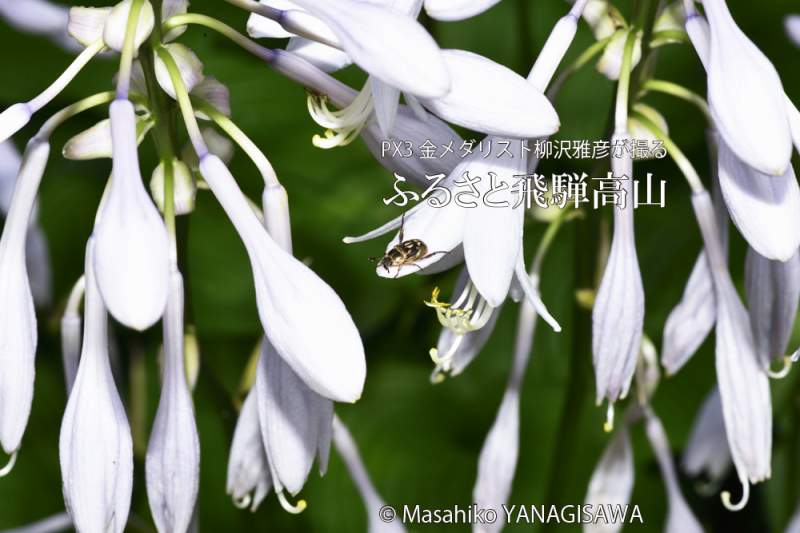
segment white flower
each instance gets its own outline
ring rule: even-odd
[[[662,362],[668,375],[675,374],[692,356],[707,337],[714,325],[716,318],[716,305],[713,281],[705,251],[701,250],[696,260],[680,301],[670,313],[664,327],[662,351]],[[727,257],[728,237],[728,216],[721,193],[716,165],[712,163],[713,179],[712,193],[716,224],[719,231],[724,257]],[[718,139],[716,133],[710,131],[707,136],[711,152],[712,162],[716,161]]]
[[[107,316],[95,279],[92,255],[97,251],[91,238],[87,246],[85,267],[86,271],[86,290],[84,340],[77,377],[69,398],[62,422],[59,443],[59,450],[65,503],[78,531],[90,533],[121,532],[125,529],[130,505],[133,470],[133,458],[131,434],[124,407],[115,386],[108,355]]]
[[[34,387],[34,361],[37,343],[37,326],[33,299],[28,279],[25,257],[26,236],[39,184],[42,178],[49,154],[50,147],[49,143],[34,137],[27,146],[16,182],[10,207],[0,240],[0,299],[3,303],[5,311],[0,322],[0,369],[0,444],[5,452],[13,455],[8,469],[12,466],[29,417]]]
[[[110,107],[113,149],[113,163],[111,184],[95,224],[96,252],[94,256],[98,284],[111,314],[123,324],[134,329],[143,330],[154,324],[162,315],[166,305],[169,270],[169,252],[165,225],[144,187],[139,169],[133,104],[126,100],[115,100]]]
[[[790,338],[797,313],[800,296],[800,256],[797,251],[787,262],[773,261],[765,258],[751,249],[748,249],[745,265],[745,285],[749,314],[756,348],[761,366],[767,370],[771,362],[783,359]]]
[[[592,319],[593,326],[592,347],[595,371],[598,403],[607,398],[611,404],[626,396],[634,373],[641,342],[644,313],[644,292],[635,248],[633,190],[633,164],[630,155],[611,158],[612,173],[616,177],[622,177],[621,185],[625,198],[624,207],[614,206],[614,232],[609,256],[593,308]],[[623,139],[616,135],[613,139]]]
[[[784,93],[780,78],[771,62],[741,30],[737,25],[723,0],[703,2],[710,27],[710,54],[708,58],[708,100],[714,121],[724,141],[743,162],[764,174],[778,176],[785,175],[790,162],[792,143],[784,102]]]
[[[188,385],[184,364],[183,279],[177,270],[171,273],[166,313],[164,319],[164,360],[161,395],[148,445],[145,466],[148,499],[155,524],[159,532],[182,533],[187,531],[192,521],[199,486],[200,448],[191,395]]]
[[[178,43],[174,43],[163,46],[173,59],[179,71],[180,76],[183,81],[187,91],[191,91],[202,82],[204,78],[203,71],[203,64],[192,50],[185,46]],[[163,61],[158,54],[154,54],[154,67],[157,80],[162,89],[174,99],[176,98],[175,90],[171,80],[169,72]]]
[[[385,504],[370,480],[354,439],[345,425],[338,417],[333,416],[333,440],[336,448],[343,461],[361,496],[367,509],[368,527],[368,533],[401,533],[405,531],[404,527],[400,524],[401,520],[395,520],[387,522],[379,519],[379,511]]]
[[[609,504],[616,505],[625,505],[629,503],[634,481],[634,472],[633,455],[627,423],[618,430],[616,435],[609,442],[592,474],[584,504],[596,506]],[[585,524],[584,529],[585,533],[613,533],[623,528],[621,523],[607,523],[602,522]]]
[[[276,493],[284,504],[282,492],[285,488],[292,496],[297,495],[302,488],[310,472],[315,457],[319,455],[320,472],[324,473],[327,468],[333,412],[333,402],[311,390],[284,361],[277,353],[269,341],[265,337],[257,370],[255,387],[258,403],[258,410],[262,437],[269,461],[271,475]]]
[[[104,24],[102,36],[107,46],[112,49],[118,52],[122,50],[127,26],[132,5],[132,0],[123,0],[112,8]],[[139,48],[151,33],[155,23],[155,18],[153,8],[148,0],[144,0],[141,6],[137,22],[134,43],[134,51],[138,50]]]
[[[796,46],[800,47],[800,15],[787,15],[784,20],[784,24],[786,32],[790,39]]]
[[[715,288],[717,311],[716,344],[716,359],[717,379],[720,392],[727,437],[731,455],[744,491],[740,502],[734,505],[730,504],[730,493],[722,493],[724,505],[732,509],[740,509],[746,504],[749,497],[749,483],[757,483],[770,477],[771,469],[772,412],[768,379],[758,363],[749,317],[738,295],[727,270],[715,223],[713,208],[708,194],[704,192],[692,195],[693,206],[702,234]]]
[[[787,167],[786,172],[778,176],[768,176],[745,164],[724,141],[720,139],[719,150],[719,176],[721,189],[732,220],[750,246],[760,254],[769,259],[784,261],[788,260],[800,246],[800,191],[794,171],[791,165]]]
[[[34,111],[28,103],[15,103],[4,110],[0,115],[0,142],[4,142],[28,123]]]
[[[685,472],[693,476],[698,476],[703,472],[713,485],[723,481],[731,464],[731,458],[728,444],[726,440],[726,432],[719,389],[715,387],[706,397],[695,419],[682,459],[682,467]]]
[[[200,171],[233,223],[247,249],[253,270],[259,313],[266,335],[281,356],[306,384],[319,394],[336,401],[353,402],[360,398],[366,371],[363,346],[355,324],[336,293],[307,267],[281,248],[269,235],[260,223],[238,188],[231,174],[219,158],[213,155],[205,155],[200,162]]]
[[[500,0],[425,0],[424,5],[426,11],[431,18],[443,21],[453,21],[466,19],[482,13],[500,2]]]
[[[511,70],[479,55],[461,50],[445,50],[443,53],[448,70],[452,78],[452,88],[446,95],[434,98],[420,98],[423,105],[442,118],[473,130],[504,137],[527,138],[546,137],[558,131],[560,123],[557,113],[550,102],[539,89]]]
[[[261,434],[256,395],[255,389],[251,389],[246,398],[238,418],[230,451],[228,465],[226,491],[233,499],[237,506],[244,508],[249,507],[254,512],[268,493],[272,484],[269,466]]]
[[[94,125],[70,138],[64,145],[61,153],[65,158],[75,160],[86,160],[102,158],[112,158],[112,140],[110,119],[103,119]],[[142,117],[136,116],[137,145],[141,143],[146,135],[154,125],[154,121],[148,117]]]
[[[517,330],[512,367],[501,403],[492,426],[483,444],[478,463],[478,475],[473,491],[473,499],[480,508],[491,508],[497,510],[498,516],[503,514],[503,507],[508,501],[511,491],[519,453],[520,395],[524,374],[530,358],[537,318],[536,311],[529,301],[524,301],[521,306],[517,326]],[[501,520],[491,525],[485,524],[475,530],[483,532],[493,532],[502,530]]]
[[[651,409],[645,408],[645,421],[646,433],[655,454],[667,492],[668,506],[668,512],[664,532],[669,533],[702,533],[703,529],[692,512],[681,492],[666,433],[661,422]]]

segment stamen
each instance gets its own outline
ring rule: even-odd
[[[305,510],[307,506],[307,502],[303,499],[299,500],[296,505],[292,505],[288,500],[283,493],[283,491],[280,491],[276,494],[283,509],[292,514],[299,514]]]
[[[328,149],[349,144],[355,140],[365,126],[374,108],[370,85],[365,83],[364,88],[348,106],[340,110],[331,110],[328,106],[328,96],[309,93],[307,100],[308,111],[314,121],[326,130],[324,136],[314,135],[312,143],[319,148]]]
[[[0,478],[1,478],[9,474],[14,467],[17,459],[18,451],[19,450],[15,450],[11,455],[8,462],[0,471]]]
[[[241,498],[234,498],[233,501],[234,504],[237,508],[242,509],[248,508],[252,500],[252,496],[249,494],[247,494]]]
[[[739,511],[745,507],[749,499],[750,486],[747,480],[740,476],[740,481],[742,485],[743,491],[741,499],[738,503],[734,504],[731,503],[731,495],[729,491],[723,491],[721,494],[721,499],[724,506],[731,511]]]
[[[614,417],[615,413],[614,408],[614,402],[609,402],[607,410],[606,420],[603,427],[604,432],[609,433],[613,432],[614,424]]]
[[[765,371],[769,378],[776,379],[783,379],[788,375],[794,360],[795,355],[791,356],[792,357],[786,356],[783,357],[783,366],[779,371],[774,371],[768,367]]]

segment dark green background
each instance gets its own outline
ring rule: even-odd
[[[233,118],[269,156],[289,194],[296,256],[309,259],[313,269],[339,292],[364,337],[369,373],[361,402],[336,408],[356,437],[373,480],[387,502],[437,508],[470,504],[478,453],[499,404],[509,367],[517,309],[508,304],[486,349],[462,376],[433,387],[428,381],[431,365],[427,352],[440,332],[434,314],[421,304],[437,284],[449,295],[454,275],[378,280],[367,258],[381,253],[386,240],[345,247],[340,237],[367,231],[398,213],[379,201],[391,191],[391,174],[374,161],[361,143],[326,152],[313,147],[310,140],[319,130],[306,113],[305,92],[220,36],[192,26],[181,39],[204,61],[205,71],[230,87]],[[199,335],[203,363],[195,397],[202,452],[199,516],[201,531],[363,531],[367,525],[364,508],[339,458],[334,453],[329,473],[321,479],[313,473],[302,494],[310,506],[301,516],[287,515],[270,495],[255,514],[236,509],[225,493],[225,472],[235,415],[230,402],[252,348],[261,332],[255,307],[251,274],[244,248],[212,195],[202,191],[188,225],[189,304]],[[41,218],[52,252],[56,302],[53,308],[39,313],[40,343],[33,409],[17,466],[11,475],[0,480],[0,528],[17,526],[63,510],[58,459],[58,429],[66,400],[57,338],[58,315],[71,285],[81,272],[85,245],[110,161],[68,162],[58,155],[65,139],[105,117],[102,107],[68,123],[55,135],[53,153],[41,191]],[[574,265],[596,262],[575,240],[577,222],[563,229],[546,262],[543,278],[544,299],[565,330],[557,335],[540,323],[523,392],[520,458],[511,503],[582,503],[592,469],[609,437],[601,431],[604,409],[594,407],[593,377],[578,387],[578,417],[563,413],[570,375],[589,371],[591,354],[586,350],[571,364],[574,339],[588,334],[573,327]],[[664,318],[678,300],[701,243],[682,176],[668,160],[636,166],[638,177],[648,170],[667,181],[667,209],[647,208],[637,211],[637,242],[646,295],[646,331],[660,347]],[[559,0],[506,0],[485,14],[465,22],[432,24],[432,30],[441,46],[478,52],[526,74],[554,22],[569,8]],[[707,529],[717,531],[782,530],[794,506],[798,476],[787,473],[800,452],[790,430],[798,421],[787,400],[797,381],[795,372],[786,381],[773,383],[776,422],[773,480],[754,489],[748,509],[736,515],[724,513],[716,496],[699,498],[690,480],[683,480],[684,493]],[[0,23],[0,109],[38,94],[69,63],[69,56],[41,38],[18,34]],[[714,381],[712,341],[676,376],[663,381],[653,402],[678,457],[700,402]],[[728,2],[742,28],[774,62],[791,97],[800,102],[799,50],[792,46],[782,30],[782,16],[800,8],[788,0],[761,2]],[[597,139],[602,136],[614,85],[588,66],[571,79],[555,102],[563,125],[557,139]],[[640,505],[648,530],[660,531],[667,505],[659,472],[640,426],[634,430],[636,480],[632,502]],[[700,170],[707,169],[703,120],[692,107],[666,97],[647,98],[668,118],[673,137]],[[90,66],[14,140],[20,147],[50,113],[88,94],[110,89],[117,59],[100,59]],[[671,46],[659,52],[657,77],[682,83],[702,94],[705,82],[696,54],[689,46]],[[118,328],[126,366],[133,348],[145,348],[148,370],[148,426],[159,398],[156,353],[161,330],[157,327],[141,336]],[[245,192],[258,201],[263,183],[244,154],[237,152],[231,167]],[[221,2],[195,2],[191,9],[218,17],[243,31],[247,15]],[[141,459],[136,466],[132,514],[151,531]],[[743,242],[733,230],[731,267],[735,280],[742,280]],[[542,164],[541,171],[590,170],[589,162],[550,161]],[[148,176],[155,164],[153,144],[147,141],[141,153],[143,175]],[[567,62],[592,42],[588,29],[582,25]],[[529,255],[542,233],[542,226],[531,222],[525,233]],[[342,75],[356,87],[365,79],[351,68]],[[629,19],[633,6],[627,1],[618,4]],[[555,449],[565,450],[558,465],[553,461]]]

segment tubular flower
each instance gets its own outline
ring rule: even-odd
[[[134,109],[128,100],[115,100],[110,107],[113,153],[113,163],[111,184],[104,203],[99,211],[95,225],[96,253],[94,257],[98,284],[111,314],[122,323],[131,328],[143,330],[154,324],[163,314],[167,301],[169,270],[169,256],[166,228],[152,200],[145,190],[139,170]]]
[[[597,383],[597,400],[599,404],[606,397],[611,404],[626,396],[634,373],[641,342],[644,313],[644,293],[635,246],[632,196],[633,186],[633,164],[630,155],[612,159],[612,172],[615,177],[622,178],[622,188],[626,197],[624,207],[614,207],[614,233],[609,257],[597,295],[592,314],[593,331],[592,342],[593,359]]]
[[[108,355],[107,314],[96,281],[92,257],[96,252],[94,241],[89,239],[86,256],[86,291],[84,339],[78,371],[62,421],[59,443],[59,450],[65,503],[77,530],[84,532],[122,532],[125,528],[130,505],[133,470],[133,458],[131,434],[124,407],[115,386]]]
[[[187,380],[184,361],[183,279],[176,269],[171,273],[167,306],[164,322],[164,360],[161,395],[148,446],[145,465],[148,498],[155,523],[160,532],[185,532],[191,527],[199,485],[200,448],[191,395]]]
[[[228,465],[226,490],[238,507],[245,508],[249,507],[252,511],[256,510],[268,493],[272,485],[272,480],[268,461],[261,434],[258,410],[258,402],[255,388],[248,393],[238,418],[230,450]]]
[[[731,458],[729,449],[726,439],[726,432],[719,389],[715,387],[706,397],[695,419],[684,453],[682,461],[682,467],[685,472],[693,476],[704,474],[713,487],[723,481],[731,464]]]
[[[770,391],[767,376],[759,365],[748,314],[741,302],[729,275],[719,241],[711,202],[707,193],[694,193],[692,200],[695,212],[703,237],[715,289],[717,310],[716,335],[716,369],[728,443],[733,461],[744,490],[740,503],[731,504],[729,492],[722,493],[723,503],[731,509],[741,509],[748,501],[750,483],[757,483],[770,477],[771,471],[770,461],[771,453],[772,427]]]

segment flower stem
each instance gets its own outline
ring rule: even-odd
[[[258,169],[264,180],[266,186],[281,186],[274,169],[265,155],[257,146],[230,118],[226,116],[209,103],[194,99],[193,103],[196,108],[207,115],[233,140],[238,144],[243,151],[247,154]]]
[[[227,3],[277,22],[287,31],[306,38],[334,48],[341,48],[336,38],[333,34],[323,33],[318,32],[306,24],[295,24],[296,18],[291,16],[299,10],[282,10],[274,8],[252,0],[225,0]]]
[[[631,27],[627,36],[624,48],[619,81],[617,89],[615,112],[615,134],[621,134],[627,131],[628,113],[633,51],[637,35],[637,31],[635,27]]]
[[[27,103],[31,113],[37,111],[46,105],[62,91],[88,63],[91,59],[104,49],[105,45],[102,39],[98,39],[82,51],[59,77],[47,88],[41,93]]]
[[[133,59],[135,49],[135,43],[136,31],[140,14],[143,4],[143,0],[132,0],[126,27],[125,36],[121,53],[118,79],[117,84],[117,98],[127,99],[129,91]]]
[[[46,139],[50,137],[56,128],[69,119],[82,112],[97,106],[108,103],[114,99],[114,94],[111,90],[90,96],[80,100],[62,109],[50,117],[42,126],[39,130],[36,136],[41,139]]]
[[[651,91],[659,92],[679,98],[696,106],[703,114],[708,122],[711,123],[711,117],[708,105],[705,99],[698,94],[676,83],[670,81],[650,79],[644,82],[642,86],[642,94]]]
[[[685,177],[694,194],[703,193],[705,189],[699,176],[694,167],[685,155],[666,133],[661,130],[655,123],[641,113],[634,111],[633,113],[637,121],[638,121],[655,136],[664,143],[664,146],[670,156],[675,162]]]
[[[180,110],[191,142],[199,159],[201,159],[208,153],[208,149],[202,136],[197,122],[187,89],[180,74],[180,70],[168,50],[160,45],[156,50],[157,55],[163,62],[170,76],[175,92]]]
[[[202,26],[213,30],[223,35],[250,53],[268,62],[274,59],[275,53],[270,49],[257,44],[252,40],[245,36],[226,24],[212,17],[200,14],[190,13],[173,16],[163,23],[162,28],[163,31],[168,31],[177,27],[193,24]]]

